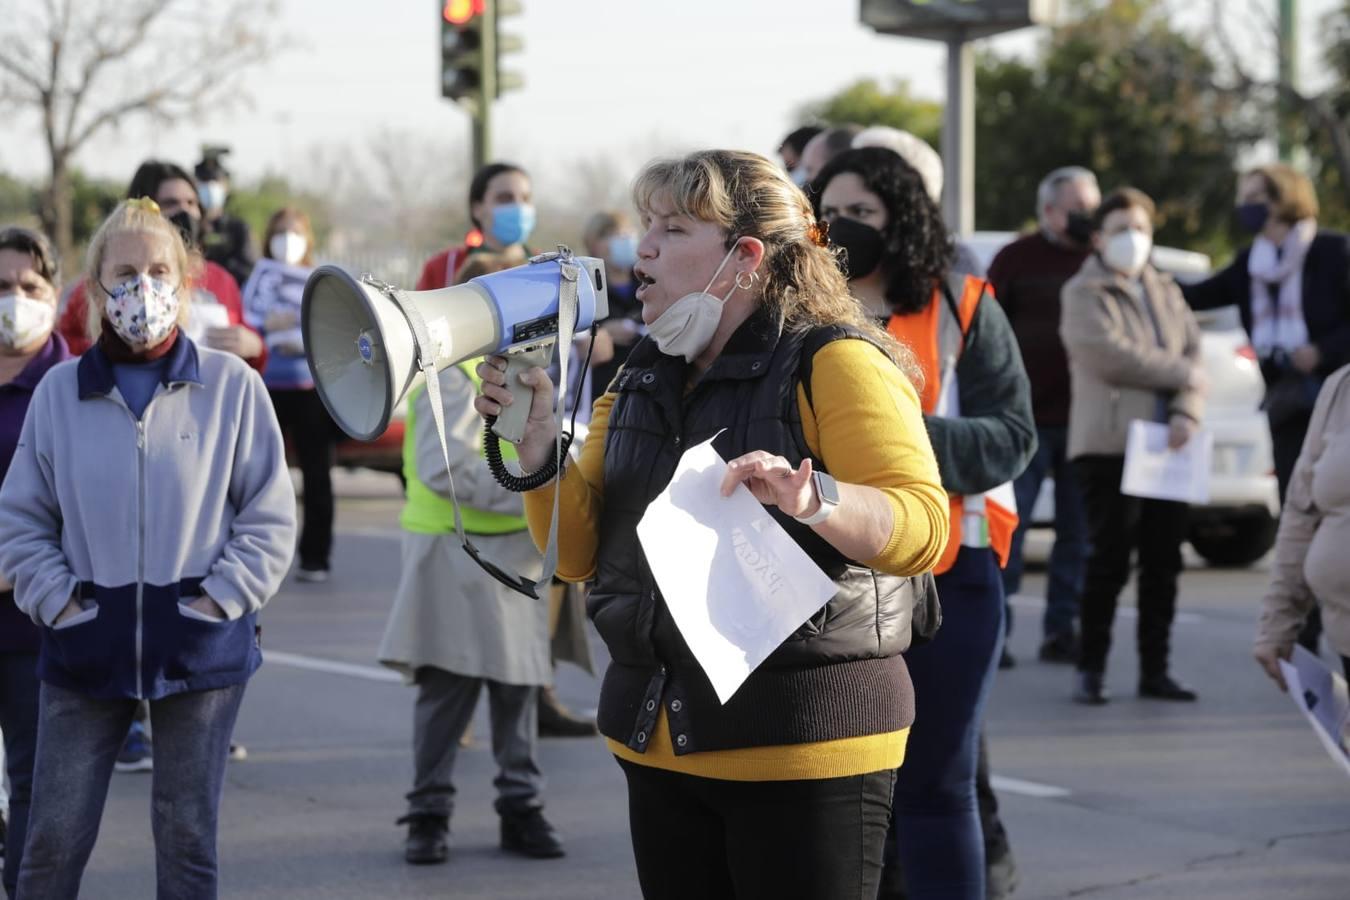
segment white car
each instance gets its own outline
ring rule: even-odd
[[[1255,354],[1242,327],[1235,306],[1196,314],[1202,333],[1202,354],[1209,387],[1203,425],[1215,435],[1209,504],[1191,507],[1189,540],[1194,550],[1214,566],[1247,566],[1262,558],[1274,544],[1278,522],[1279,502],[1267,418],[1260,408],[1265,390]],[[1212,270],[1207,255],[1166,247],[1154,247],[1152,264],[1183,283],[1201,280]],[[998,250],[1018,236],[1009,232],[976,232],[963,241],[986,269]],[[1032,528],[1053,525],[1053,480],[1046,478],[1031,514]]]

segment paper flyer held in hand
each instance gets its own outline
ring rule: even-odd
[[[835,585],[742,484],[729,498],[721,497],[720,486],[728,467],[709,441],[689,449],[682,457],[667,489],[650,504],[637,529],[641,545],[676,625],[703,668],[722,703],[726,703],[748,677],[781,643],[824,605],[836,592]]]
[[[1326,751],[1346,774],[1350,776],[1350,700],[1347,696],[1347,683],[1340,675],[1330,670],[1321,659],[1297,644],[1289,662],[1281,660],[1280,665],[1291,699],[1306,718]]]
[[[1122,494],[1143,498],[1165,500],[1201,505],[1209,502],[1209,483],[1212,466],[1213,434],[1206,429],[1198,429],[1183,447],[1173,450],[1168,447],[1168,425],[1134,419],[1129,427],[1121,489]]]

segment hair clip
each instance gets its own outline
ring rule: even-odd
[[[126,201],[126,207],[157,215],[161,214],[160,206],[152,199],[148,197],[131,198]]]
[[[823,248],[828,246],[829,238],[828,234],[829,230],[828,222],[824,221],[813,221],[807,226],[806,233],[807,238],[815,245]]]

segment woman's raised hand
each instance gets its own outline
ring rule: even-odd
[[[786,514],[796,517],[806,516],[814,512],[819,503],[811,480],[812,465],[808,457],[795,470],[785,458],[762,451],[753,451],[729,462],[721,487],[723,497],[731,495],[737,484],[744,483],[759,502],[777,507]]]

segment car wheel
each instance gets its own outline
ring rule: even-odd
[[[1212,519],[1192,525],[1189,540],[1194,550],[1212,565],[1220,567],[1245,567],[1257,562],[1270,550],[1275,541],[1279,521],[1264,512],[1258,515],[1246,515]]]

